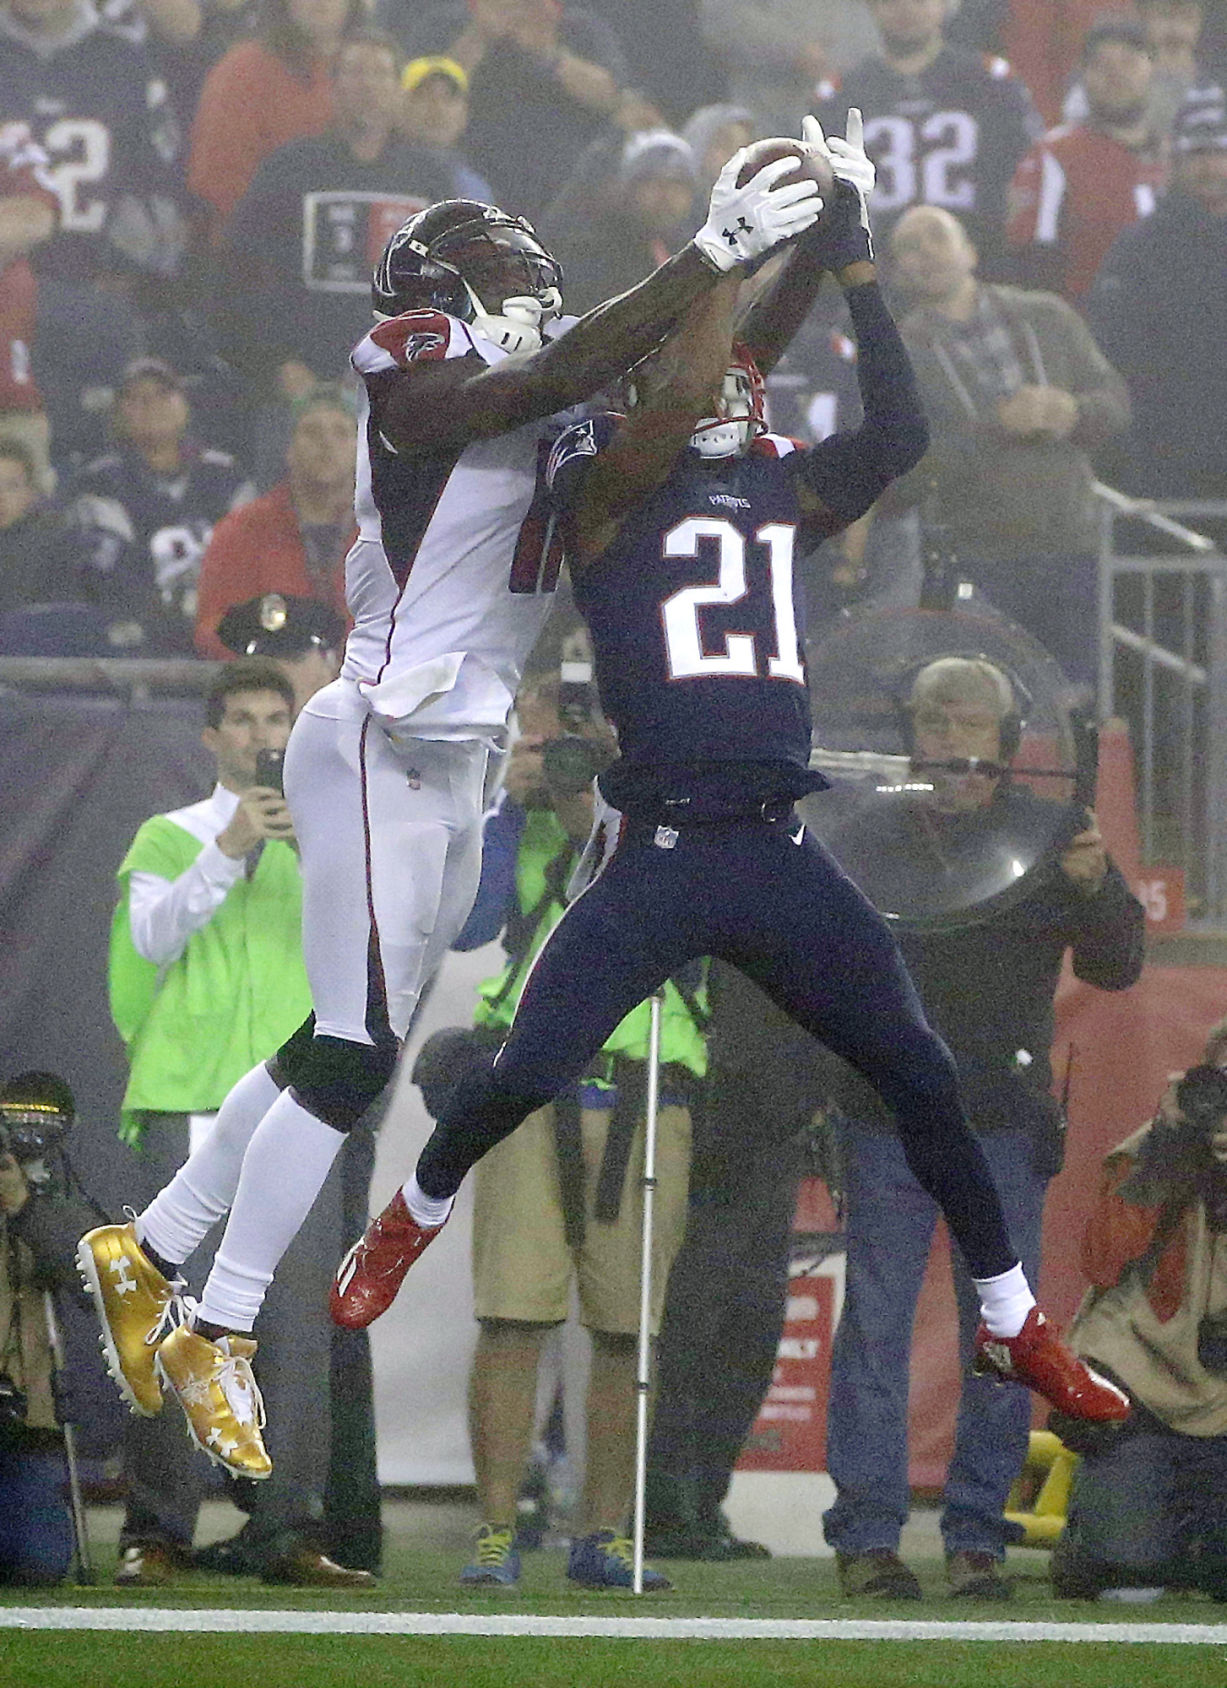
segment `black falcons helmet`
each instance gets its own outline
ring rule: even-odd
[[[415,214],[390,237],[372,279],[372,303],[375,314],[386,319],[414,309],[435,309],[468,322],[477,309],[469,289],[484,303],[487,295],[496,296],[494,308],[510,295],[539,295],[561,286],[561,268],[540,242],[530,223],[490,205],[471,200],[446,200]]]

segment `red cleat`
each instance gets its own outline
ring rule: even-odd
[[[1011,1339],[992,1335],[982,1323],[977,1333],[972,1369],[976,1375],[988,1375],[1026,1385],[1045,1398],[1056,1410],[1078,1421],[1106,1424],[1121,1422],[1128,1417],[1131,1404],[1125,1392],[1099,1375],[1065,1345],[1038,1306],[1031,1309],[1020,1333]]]
[[[423,1228],[414,1221],[399,1190],[388,1205],[345,1256],[337,1270],[329,1299],[332,1322],[346,1329],[364,1329],[385,1312],[395,1299],[407,1270],[443,1227]]]

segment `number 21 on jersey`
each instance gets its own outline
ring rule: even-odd
[[[731,522],[718,518],[690,517],[669,530],[663,538],[664,557],[698,559],[702,541],[715,542],[719,573],[712,583],[685,587],[664,600],[661,609],[669,676],[673,680],[720,676],[773,678],[805,683],[794,607],[793,580],[794,524],[770,523],[755,530],[754,542],[766,550],[772,605],[774,651],[764,655],[756,632],[728,632],[719,651],[706,649],[700,620],[705,607],[731,606],[746,598],[750,589],[745,538]]]

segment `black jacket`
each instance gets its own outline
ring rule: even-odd
[[[1214,218],[1186,194],[1171,190],[1152,214],[1121,233],[1110,249],[1086,301],[1086,311],[1101,348],[1129,385],[1133,420],[1127,439],[1125,472],[1130,490],[1158,497],[1220,498],[1227,480],[1227,300],[1227,218]]]
[[[1089,897],[1070,881],[1055,862],[1037,870],[1033,887],[1023,899],[982,923],[943,932],[899,933],[900,945],[930,1023],[947,1044],[956,1061],[970,1121],[976,1130],[1040,1129],[1051,1116],[1051,1050],[1055,1027],[1054,1000],[1066,949],[1071,950],[1075,976],[1100,990],[1125,990],[1139,978],[1144,958],[1144,912],[1114,863],[1098,893]],[[841,1108],[852,1120],[871,1127],[889,1130],[892,1118],[866,1082],[844,1067],[834,1092]]]

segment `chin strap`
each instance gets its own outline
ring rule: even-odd
[[[474,331],[509,353],[529,353],[538,350],[543,342],[542,327],[561,313],[561,297],[557,288],[552,288],[543,296],[532,295],[514,296],[504,300],[500,313],[488,313],[472,288],[465,282],[465,289],[473,305],[474,313],[470,325]]]

